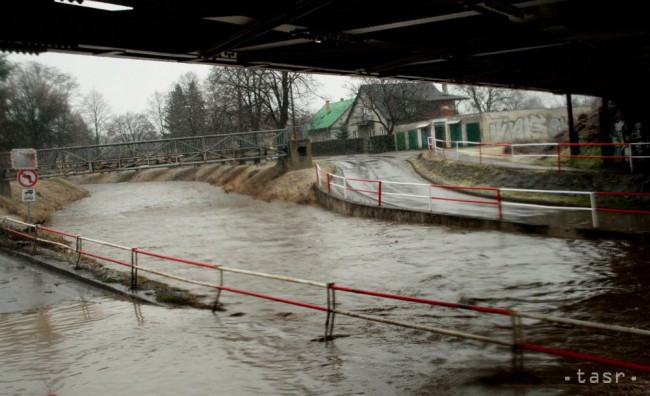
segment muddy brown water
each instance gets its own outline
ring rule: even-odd
[[[525,371],[535,374],[541,383],[534,385],[489,384],[489,380],[509,369],[511,354],[507,348],[338,316],[334,333],[340,337],[329,343],[312,341],[323,334],[325,315],[321,312],[224,292],[221,298],[226,312],[154,307],[103,296],[67,300],[39,309],[0,314],[0,395],[53,394],[65,395],[112,394],[136,395],[271,394],[294,395],[405,394],[534,395],[581,394],[610,390],[602,385],[577,383],[576,372],[624,372],[628,382],[621,386],[643,385],[649,375],[529,352],[525,356]],[[118,244],[232,267],[417,297],[510,308],[639,327],[650,329],[648,257],[646,248],[622,242],[555,239],[515,234],[392,223],[341,216],[318,208],[281,202],[268,203],[236,194],[227,194],[209,184],[190,182],[155,182],[88,185],[92,195],[56,213],[49,226]],[[509,318],[338,293],[339,308],[376,316],[506,339],[511,337]],[[526,341],[650,364],[647,340],[525,320]],[[324,306],[327,297],[323,289],[226,273],[224,284]],[[218,283],[215,272],[172,263],[142,259],[141,263],[185,277]],[[127,259],[127,253],[89,245],[98,252]],[[212,299],[213,289],[185,286]]]

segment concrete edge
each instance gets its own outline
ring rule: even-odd
[[[545,225],[537,225],[494,219],[488,219],[436,213],[415,211],[397,208],[371,206],[359,203],[351,202],[332,196],[321,190],[314,183],[313,188],[317,203],[323,207],[338,213],[356,217],[361,217],[405,223],[426,224],[459,228],[468,228],[500,231],[513,233],[554,237],[572,239],[619,239],[643,242],[647,240],[650,233],[633,233],[593,229],[568,228]]]
[[[0,246],[0,251],[8,255],[20,258],[46,270],[66,276],[75,280],[103,290],[141,302],[153,305],[170,308],[169,306],[156,301],[145,295],[143,291],[139,291],[133,292],[125,286],[120,284],[108,284],[92,278],[84,276],[82,272],[90,272],[83,269],[75,270],[72,264],[68,262],[54,259],[45,255],[34,255]]]

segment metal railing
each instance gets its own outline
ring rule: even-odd
[[[146,141],[44,149],[37,150],[40,175],[62,175],[110,171],[115,170],[136,169],[142,167],[165,167],[183,164],[187,165],[231,161],[243,161],[276,158],[285,156],[288,142],[288,129],[274,130],[175,138]],[[0,153],[0,158],[8,157],[8,153]]]
[[[549,157],[556,158],[556,166],[558,171],[562,170],[564,159],[604,159],[626,161],[632,173],[634,170],[635,162],[650,159],[650,143],[641,142],[633,143],[623,142],[615,143],[491,143],[468,141],[444,140],[429,136],[428,141],[429,150],[442,154],[446,159],[449,151],[455,152],[458,160],[463,148],[478,148],[479,163],[483,163],[484,157],[504,157],[513,161],[517,158],[532,157]],[[584,154],[570,154],[571,147],[590,147],[595,148],[610,147],[619,154],[608,155]],[[524,153],[521,149],[535,147],[540,152],[534,153]],[[501,147],[503,152],[497,153],[483,150],[492,147]]]
[[[135,291],[138,285],[138,272],[141,271],[217,290],[214,308],[216,309],[221,293],[225,291],[320,311],[326,313],[324,341],[333,340],[335,315],[346,316],[400,327],[413,329],[470,340],[510,347],[513,353],[513,369],[520,369],[523,361],[522,353],[526,350],[645,372],[650,372],[650,365],[636,363],[597,355],[530,343],[525,341],[524,330],[521,319],[532,319],[557,324],[561,324],[628,335],[650,336],[650,331],[642,329],[522,311],[513,309],[465,304],[348,287],[331,282],[319,282],[227,267],[215,264],[185,259],[101,241],[38,225],[30,224],[6,217],[0,218],[0,228],[6,235],[28,240],[33,244],[32,253],[36,252],[38,244],[55,246],[77,254],[77,266],[82,255],[105,262],[131,268],[131,288]],[[390,319],[366,314],[341,308],[341,303],[336,300],[336,292],[355,294],[453,309],[468,310],[479,313],[506,316],[511,317],[512,339],[504,339],[459,331],[452,329]],[[279,281],[295,283],[325,289],[325,305],[285,298],[224,285],[224,272],[236,273]],[[193,266],[218,273],[218,282],[207,281],[209,274],[201,276],[201,280],[185,278],[140,265],[137,260],[141,255],[175,263]],[[87,243],[97,244],[132,253],[130,261],[125,261],[91,252],[87,248]],[[47,239],[49,233],[67,239],[67,243]]]
[[[357,201],[365,203],[370,202],[379,206],[386,205],[385,196],[391,196],[415,198],[428,205],[428,212],[448,213],[438,208],[434,208],[433,201],[440,201],[493,206],[497,209],[494,217],[502,221],[509,213],[507,208],[527,208],[533,210],[547,209],[561,211],[568,211],[589,212],[591,217],[591,224],[593,228],[598,228],[600,224],[599,212],[638,214],[650,216],[650,210],[638,208],[627,208],[603,206],[597,197],[614,197],[618,198],[629,197],[639,198],[646,201],[645,205],[650,204],[650,193],[622,192],[603,192],[523,189],[495,187],[457,186],[449,185],[418,183],[406,183],[367,179],[350,178],[326,172],[317,164],[316,169],[317,186],[322,190],[326,190],[330,195],[337,194],[347,200],[353,198],[347,191],[353,191],[366,194],[354,197]],[[585,205],[552,204],[546,204],[519,202],[504,199],[513,193],[541,195],[561,195],[573,198],[578,197],[584,197]],[[468,195],[452,197],[441,195],[445,190],[453,190],[462,192]],[[404,205],[395,205],[414,210],[423,210],[424,206],[417,208]],[[485,199],[478,199],[474,198],[478,192],[481,197],[492,194]],[[421,193],[413,193],[413,187],[418,188]],[[394,190],[388,190],[389,186],[393,186]],[[395,187],[404,189],[399,192]]]

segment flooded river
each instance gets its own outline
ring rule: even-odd
[[[74,299],[33,311],[0,314],[0,394],[69,395],[109,394],[132,395],[275,394],[290,395],[423,395],[532,395],[585,394],[600,387],[576,383],[575,371],[612,371],[616,369],[526,352],[526,370],[538,376],[542,384],[527,386],[488,385],[485,380],[509,369],[510,351],[506,348],[337,316],[334,342],[313,341],[324,333],[325,314],[321,312],[224,292],[221,299],[227,311],[215,313],[192,309],[166,309],[103,296]],[[51,227],[114,243],[227,266],[359,288],[455,302],[511,308],[598,321],[650,328],[647,250],[621,242],[554,239],[506,233],[392,223],[341,216],[319,208],[280,202],[265,203],[242,195],[227,194],[209,184],[189,182],[89,185],[92,195],[55,214]],[[511,336],[509,318],[338,293],[339,308],[376,316],[507,339]],[[644,340],[525,320],[526,341],[650,364]],[[226,273],[225,285],[321,305],[327,303],[324,289]],[[215,272],[156,261],[141,263],[186,277],[218,283]],[[211,297],[215,291],[206,288],[183,286]]]

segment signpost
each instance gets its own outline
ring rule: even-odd
[[[38,175],[34,169],[20,169],[17,175],[17,179],[20,186],[24,188],[31,188],[35,186],[38,180]]]
[[[27,203],[28,215],[28,222],[31,222],[31,202],[36,202],[36,191],[34,187],[38,181],[38,175],[35,169],[38,166],[37,153],[35,149],[13,149],[11,152],[11,162],[12,168],[18,170],[17,177],[17,182],[22,188],[22,201]]]

